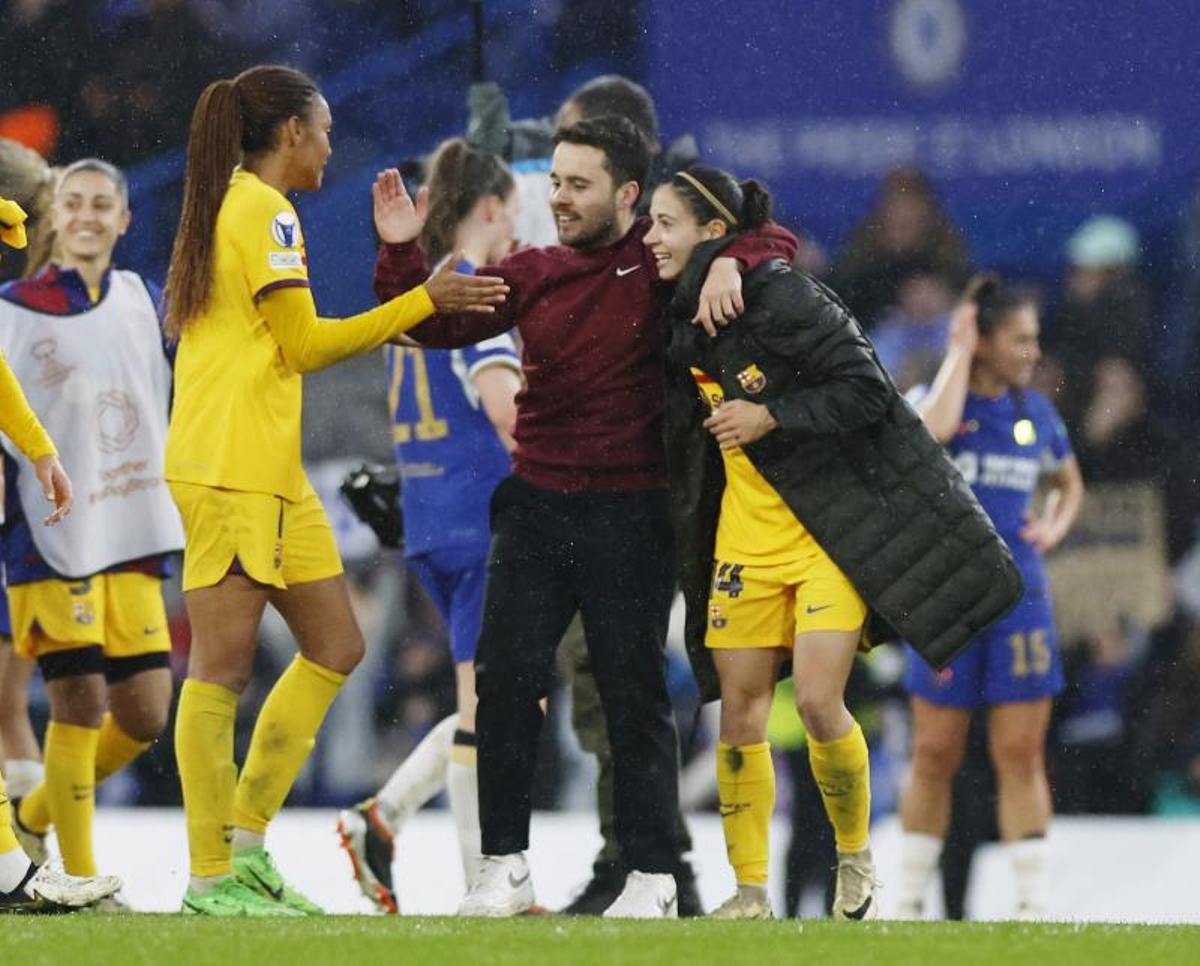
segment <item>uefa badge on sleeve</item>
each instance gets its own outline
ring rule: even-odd
[[[270,231],[273,239],[278,245],[284,248],[296,248],[299,242],[299,225],[295,213],[288,211],[280,211],[272,220]]]

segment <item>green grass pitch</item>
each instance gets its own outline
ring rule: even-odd
[[[997,923],[890,923],[841,924],[824,921],[795,921],[726,923],[709,921],[629,922],[543,917],[493,921],[414,917],[391,918],[343,916],[303,920],[204,920],[174,915],[79,915],[67,917],[0,917],[0,963],[14,966],[108,964],[256,966],[260,964],[340,966],[485,963],[494,966],[549,963],[679,964],[792,964],[927,964],[933,966],[1005,963],[1015,966],[1111,963],[1200,963],[1200,927]]]

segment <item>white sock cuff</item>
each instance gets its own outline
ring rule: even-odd
[[[903,832],[901,836],[901,855],[903,863],[929,869],[933,869],[939,862],[944,842],[942,838],[924,833],[910,832]]]
[[[482,851],[478,804],[478,773],[475,767],[451,760],[447,768],[447,788],[450,808],[455,825],[465,877],[468,887],[472,885]]]
[[[29,872],[31,864],[29,857],[19,848],[0,854],[0,893],[9,893],[16,889],[21,883]]]
[[[8,759],[4,764],[3,770],[8,795],[13,798],[22,798],[43,782],[44,774],[44,766],[42,762],[34,759]]]
[[[919,917],[924,906],[931,884],[934,880],[943,846],[943,839],[927,834],[911,832],[902,832],[900,846],[900,865],[894,900],[898,903],[897,913],[902,918]]]
[[[445,787],[447,769],[459,718],[457,714],[452,714],[436,724],[403,761],[376,795],[376,802],[395,833],[408,818]]]
[[[1025,838],[1005,843],[1014,866],[1044,863],[1048,855],[1049,850],[1047,838],[1043,835]]]
[[[1018,908],[1044,915],[1049,899],[1049,887],[1048,842],[1044,836],[1015,840],[1006,844],[1012,864],[1016,885]]]
[[[251,848],[261,848],[265,847],[265,834],[256,833],[239,827],[235,827],[233,832],[232,849],[235,852]]]

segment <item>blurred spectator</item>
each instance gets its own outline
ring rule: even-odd
[[[0,21],[0,48],[5,51],[4,82],[0,87],[0,135],[20,141],[49,159],[55,157],[62,129],[73,126],[79,81],[86,64],[96,53],[89,10],[84,3],[68,4],[68,0],[8,0]]]
[[[1055,709],[1054,739],[1051,765],[1056,811],[1063,813],[1115,814],[1144,812],[1146,808],[1146,788],[1131,764],[1131,731],[1126,713],[1129,697],[1129,686],[1139,657],[1145,654],[1144,635],[1128,623],[1064,648],[1064,671],[1068,684]]]
[[[1178,645],[1174,639],[1186,632],[1186,621],[1179,616],[1154,632],[1171,607],[1167,566],[1186,551],[1194,539],[1196,509],[1195,458],[1149,408],[1146,381],[1130,358],[1103,354],[1085,371],[1071,374],[1090,392],[1078,413],[1077,453],[1090,493],[1075,536],[1063,546],[1063,558],[1054,561],[1057,593],[1077,597],[1090,618],[1081,624],[1065,606],[1059,616],[1064,636],[1074,640],[1064,651],[1066,690],[1057,707],[1051,755],[1056,807],[1063,812],[1096,814],[1142,812],[1148,808],[1161,742],[1146,736],[1163,734],[1164,722],[1176,713],[1169,705],[1170,671]]]
[[[1200,246],[1200,191],[1196,192],[1187,206],[1176,243],[1176,257],[1174,289],[1168,327],[1159,357],[1164,365],[1164,375],[1167,381],[1169,401],[1182,418],[1194,417],[1199,409],[1196,394],[1188,377],[1195,371],[1200,360]]]
[[[1104,357],[1117,354],[1128,360],[1148,383],[1150,372],[1150,331],[1153,315],[1149,291],[1137,268],[1140,246],[1137,232],[1126,220],[1102,214],[1086,221],[1071,237],[1067,245],[1068,269],[1063,300],[1051,315],[1043,339],[1044,351],[1057,362],[1065,378],[1059,400],[1061,412],[1072,430],[1077,430],[1087,397],[1091,374],[1097,362]]]
[[[915,386],[931,384],[942,361],[949,332],[950,313],[955,301],[955,281],[931,264],[914,266],[913,271],[900,281],[894,306],[887,310],[871,335],[881,363],[893,378],[902,393]]]
[[[239,59],[236,69],[270,58],[307,71],[314,67],[314,41],[319,37],[319,20],[312,2],[263,3],[258,0],[188,0],[189,12],[217,42],[235,54]]]
[[[964,240],[943,210],[927,177],[914,166],[893,169],[884,179],[874,208],[854,230],[840,252],[832,268],[831,285],[846,302],[864,327],[873,328],[888,307],[896,304],[901,283],[918,268],[939,273],[957,283],[964,281],[968,268],[968,257]]]
[[[132,164],[185,141],[195,99],[208,83],[228,72],[229,60],[185,0],[144,0],[135,12],[120,18],[114,13],[103,27],[112,32],[105,38],[91,37],[87,43],[89,55],[76,95],[81,108],[74,124],[63,131],[62,152],[68,155],[93,154],[120,166]]]
[[[1182,446],[1179,438],[1163,420],[1150,410],[1146,381],[1130,359],[1115,355],[1101,358],[1091,370],[1091,394],[1081,414],[1079,429],[1076,435],[1078,456],[1085,479],[1094,484],[1144,482],[1154,485],[1162,494],[1168,561],[1177,561],[1196,539],[1196,519],[1200,512],[1197,497],[1198,462],[1191,448]]]

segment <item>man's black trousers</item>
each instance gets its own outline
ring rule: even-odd
[[[538,702],[548,691],[557,647],[576,611],[581,613],[591,666],[603,704],[614,761],[614,806],[616,833],[627,868],[673,874],[678,863],[677,836],[678,789],[677,740],[665,678],[665,637],[673,588],[672,543],[666,490],[611,494],[551,492],[512,476],[499,485],[492,499],[492,534],[482,628],[475,661],[479,702],[477,717],[480,816],[483,854],[504,855],[528,848],[533,770],[543,715]]]

